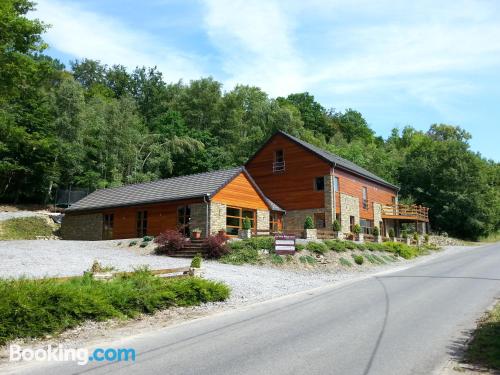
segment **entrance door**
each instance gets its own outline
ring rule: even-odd
[[[114,218],[114,214],[110,213],[112,214],[104,214],[103,217],[103,225],[102,236],[103,240],[109,240],[113,239],[113,232]]]
[[[326,227],[325,213],[315,213],[314,216],[314,224],[316,229],[322,229]]]

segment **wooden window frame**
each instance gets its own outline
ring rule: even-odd
[[[320,192],[321,191],[325,191],[325,183],[324,176],[314,177],[313,183],[314,191]],[[322,189],[318,189],[317,182],[320,180],[318,179],[322,179]]]
[[[274,154],[273,163],[273,173],[275,173],[284,172],[286,164],[285,163],[285,159],[284,150],[282,149],[278,149],[274,151],[273,156]],[[280,153],[281,151],[281,161],[278,161],[277,155],[279,151]]]
[[[374,220],[361,218],[360,220],[360,224],[362,231],[362,233],[367,234],[371,234],[373,233],[373,229],[375,225]],[[368,226],[362,224],[368,224],[366,223],[370,224]]]
[[[282,214],[278,212],[276,212],[270,211],[270,232],[281,232],[282,230]]]
[[[257,220],[256,213],[257,215],[257,211],[256,209],[240,207],[232,206],[226,206],[226,216],[225,214],[226,220],[226,233],[230,236],[237,236],[233,234],[228,234],[227,228],[231,228],[242,229],[243,220],[244,216],[243,215],[243,211],[252,211],[253,215],[252,219],[251,217],[252,222],[252,226],[251,231],[255,233],[256,231]],[[239,219],[239,226],[232,225],[228,225],[227,222],[227,218],[234,218]],[[232,209],[239,210],[240,213],[239,216],[229,215],[227,213],[227,208]]]
[[[334,177],[334,192],[340,192],[340,181],[339,177],[335,176]]]
[[[362,205],[363,209],[368,209],[368,188],[366,186],[362,186]]]
[[[350,232],[353,233],[354,226],[355,224],[355,216],[352,216],[352,214],[349,218]]]
[[[138,212],[137,210],[136,221],[136,231],[137,237],[143,237],[147,235],[148,231],[148,211],[146,210],[139,210]]]

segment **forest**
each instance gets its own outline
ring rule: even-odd
[[[401,187],[400,196],[402,202],[429,206],[432,229],[463,238],[476,239],[497,232],[500,227],[500,164],[470,150],[469,142],[471,135],[459,127],[448,124],[432,124],[426,132],[409,126],[394,130],[387,139],[377,136],[361,113],[353,109],[340,110],[325,108],[309,93],[292,93],[285,97],[272,98],[259,88],[242,84],[226,91],[220,82],[210,77],[186,82],[168,82],[168,72],[161,72],[155,67],[137,67],[131,71],[121,64],[109,66],[90,59],[75,60],[68,67],[43,53],[48,47],[42,36],[48,26],[41,21],[29,19],[26,14],[37,5],[27,0],[3,0],[0,5],[0,201],[15,203],[52,203],[56,189],[81,188],[90,190],[242,165],[276,130],[280,129],[350,160]]]

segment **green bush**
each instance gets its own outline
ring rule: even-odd
[[[386,242],[385,244],[384,242],[385,251],[393,253],[406,259],[410,259],[419,255],[418,250],[417,248],[401,243],[395,242]]]
[[[296,243],[295,247],[297,252],[303,251],[305,249],[305,245],[297,243]]]
[[[362,265],[364,263],[364,259],[363,256],[359,255],[353,255],[354,262],[359,265]]]
[[[260,261],[260,257],[257,249],[252,246],[250,242],[245,240],[246,241],[233,241],[228,244],[230,250],[228,254],[223,255],[219,260],[222,263],[239,265],[247,263],[250,264],[255,264]]]
[[[367,248],[365,244],[363,243],[355,243],[357,249],[362,250],[366,250]]]
[[[78,325],[87,320],[101,321],[111,318],[127,318],[134,317],[141,313],[152,313],[157,310],[175,306],[191,306],[206,302],[223,301],[229,297],[230,290],[225,284],[199,278],[161,278],[153,276],[147,269],[141,269],[130,275],[123,275],[106,282],[92,279],[90,274],[64,281],[50,279],[34,280],[30,279],[0,280],[0,295],[2,299],[0,306],[0,346],[16,338],[34,338],[56,333]]]
[[[371,263],[374,264],[378,264],[378,263],[375,259],[371,254],[365,254],[364,257],[365,258]]]
[[[345,243],[339,240],[325,240],[324,242],[327,247],[331,250],[337,252],[342,252],[346,251],[346,248]]]
[[[361,232],[361,226],[359,224],[355,224],[353,227],[353,229],[352,229],[354,234],[360,234]]]
[[[148,247],[146,246],[150,243],[148,242],[143,242],[139,245],[142,249],[143,248]]]
[[[272,264],[279,265],[283,264],[284,263],[284,259],[279,255],[274,253],[272,254],[270,254],[270,259]]]
[[[306,244],[306,249],[312,252],[319,254],[323,254],[327,253],[329,249],[328,248],[323,242],[310,242]]]
[[[378,227],[376,225],[373,229],[373,235],[375,236],[379,236],[380,232]]]
[[[403,239],[407,239],[408,238],[408,234],[406,230],[402,230],[401,233],[401,235]]]
[[[390,228],[388,233],[390,238],[394,238],[395,236],[395,230],[392,228]]]
[[[133,240],[129,242],[129,247],[135,246],[139,243],[137,242],[139,241]]]
[[[267,250],[272,251],[274,248],[274,237],[270,236],[256,236],[258,237],[254,237],[241,241],[243,242],[249,247],[258,250]]]
[[[41,236],[48,237],[54,235],[54,229],[44,217],[34,216],[30,217],[13,218],[0,222],[0,240],[27,240],[36,239],[37,236]]]
[[[242,225],[242,229],[247,230],[251,229],[252,225],[251,227],[251,222],[249,218],[248,217],[244,217],[246,218],[243,218]]]
[[[340,264],[347,267],[352,267],[352,263],[348,260],[345,258],[341,257],[339,260]]]
[[[419,240],[419,236],[417,232],[414,232],[413,235],[413,239],[414,241],[418,241]]]
[[[311,256],[307,255],[305,256],[301,256],[299,257],[299,261],[302,263],[306,263],[312,265],[316,264],[317,262],[315,258]]]
[[[307,216],[304,223],[304,229],[314,229],[314,225],[312,217],[308,216]]]
[[[143,238],[143,242],[149,242],[153,240],[155,238],[152,236],[144,236]]]
[[[355,242],[351,241],[344,241],[345,247],[350,250],[353,250],[357,248],[357,244]]]
[[[202,258],[200,254],[198,254],[192,259],[191,263],[191,267],[194,268],[201,268]]]
[[[334,220],[332,226],[333,231],[336,232],[340,232],[341,230],[341,225],[339,221],[338,220]]]
[[[379,243],[372,242],[369,242],[365,243],[366,248],[371,251],[384,251],[384,245]]]
[[[425,243],[429,243],[429,238],[430,240],[429,234],[426,233],[424,236],[424,239]]]

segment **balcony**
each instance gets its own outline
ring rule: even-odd
[[[428,214],[429,208],[423,206],[413,205],[408,205],[398,204],[396,205],[382,205],[382,218],[387,219],[395,219],[416,221],[429,222]]]

